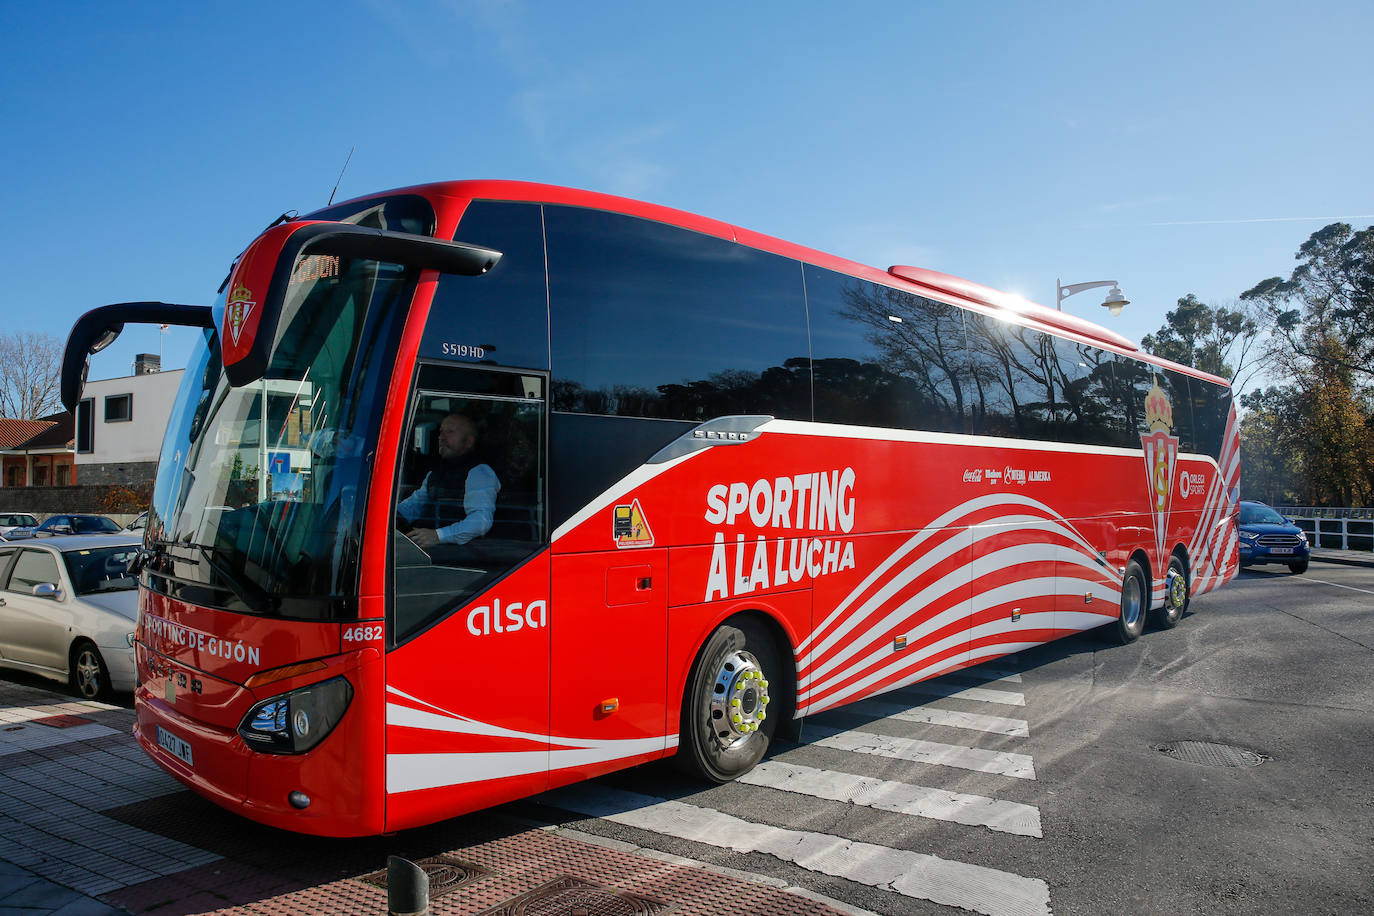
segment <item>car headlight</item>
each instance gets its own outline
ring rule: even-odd
[[[1240,540],[1246,543],[1247,545],[1252,546],[1256,543],[1257,535],[1245,532],[1240,532],[1239,535]]]
[[[350,683],[343,677],[336,678],[286,693],[258,703],[251,708],[240,723],[238,731],[250,747],[261,752],[279,754],[295,754],[304,753],[320,743],[340,721],[351,701],[353,691]]]
[[[1306,532],[1302,530],[1299,530],[1297,535],[1300,542],[1304,544],[1308,544],[1308,538]]]

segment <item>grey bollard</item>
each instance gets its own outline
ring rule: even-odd
[[[387,862],[388,916],[427,916],[429,912],[429,876],[416,864],[404,858],[396,856],[389,856]]]

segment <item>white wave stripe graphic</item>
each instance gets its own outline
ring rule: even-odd
[[[914,647],[881,668],[813,705],[808,699],[893,654],[887,640],[855,641],[844,651],[812,672],[799,688],[798,704],[813,713],[861,693],[907,668],[930,676],[949,666],[948,660],[926,665],[927,660],[959,645],[985,636],[1014,634],[1016,630],[1040,627],[1086,629],[1103,624],[1105,615],[1062,611],[1023,613],[1019,622],[1000,621],[953,634],[926,646],[920,640],[952,623],[997,607],[1054,595],[1091,594],[1115,607],[1120,597],[1120,585],[1106,579],[1107,573],[1095,560],[1059,545],[1015,545],[995,551],[940,580],[956,587],[969,581],[962,570],[973,568],[975,580],[979,575],[1028,561],[1054,559],[1074,564],[1095,577],[1090,579],[1065,575],[1028,579],[1002,585],[974,595],[971,602],[952,606],[925,620],[907,634],[908,644]],[[892,626],[935,602],[925,590],[910,599],[873,626],[874,633],[886,633]],[[912,682],[908,676],[900,684]],[[896,689],[897,683],[883,689]],[[854,660],[861,651],[867,653]]]
[[[990,519],[977,522],[978,526],[1004,524],[1012,518],[1022,518],[1036,523],[1063,522],[1064,533],[1092,552],[1086,540],[1047,505],[1031,498],[1009,493],[994,493],[972,499],[950,509],[932,521],[883,561],[854,589],[836,607],[798,648],[799,655],[809,651],[823,652],[856,626],[852,616],[846,621],[841,620],[852,603],[906,556],[927,540],[937,535],[946,534],[948,529],[961,527],[959,521],[988,508],[1003,506],[1018,506],[1038,510],[1043,516],[1009,516],[1004,519]],[[837,621],[841,621],[837,630],[821,638]],[[820,644],[812,644],[820,638]]]
[[[540,798],[557,807],[649,831],[742,853],[761,852],[817,873],[832,875],[909,897],[988,914],[1019,914],[1045,916],[1051,913],[1048,883],[985,867],[815,832],[752,823],[716,810],[615,789],[577,787],[551,792]]]
[[[905,668],[917,666],[955,646],[968,643],[970,636],[968,629],[962,629],[932,643],[922,643],[923,639],[954,622],[968,619],[971,613],[976,613],[967,602],[948,609],[922,622],[906,634],[910,648],[888,664],[827,699],[826,705],[832,705],[836,697],[850,696],[880,682]],[[892,646],[885,641],[863,646],[869,653],[841,670],[834,670],[826,676],[813,679],[804,691],[799,690],[799,702],[851,677],[855,671],[863,670],[883,658],[892,656]],[[977,595],[983,609],[1006,600],[1016,601],[1039,595],[1045,588],[1053,589],[1054,578],[1024,580]],[[906,604],[912,607],[900,615],[901,620],[922,608],[919,595]],[[947,667],[949,661],[936,664]],[[886,628],[878,625],[879,632]]]
[[[828,658],[818,659],[840,638],[854,632],[877,634],[885,633],[924,608],[941,607],[953,592],[984,576],[1015,565],[1054,561],[1085,567],[1106,581],[1106,574],[1087,542],[1070,525],[1060,524],[1030,530],[1046,538],[1056,534],[1070,539],[1079,550],[1051,541],[1019,544],[1003,547],[952,570],[894,608],[881,619],[872,622],[869,617],[902,588],[965,547],[972,547],[979,538],[1003,533],[1002,529],[1028,524],[1045,525],[1046,519],[1031,516],[1013,515],[990,520],[952,537],[937,550],[920,556],[854,610],[850,618],[813,651],[810,665],[802,679],[802,690],[817,687],[816,683],[860,652],[872,649],[877,635],[857,638]],[[917,642],[922,635],[953,622],[962,615],[957,604],[939,612],[926,623],[907,635],[910,642]],[[865,586],[861,586],[840,604],[845,607]],[[1044,595],[1054,594],[1053,581]]]
[[[471,718],[417,698],[393,686],[387,686],[388,693],[427,708],[418,708],[394,702],[387,703],[386,720],[388,727],[412,728],[432,733],[504,738],[538,743],[538,749],[515,751],[387,753],[387,792],[393,793],[455,785],[629,758],[676,747],[680,741],[677,734],[633,739],[597,739],[557,736],[513,730]]]
[[[599,742],[597,746],[576,747],[564,749],[503,752],[388,754],[386,780],[388,794],[458,785],[605,762],[664,750],[665,738],[657,737]]]

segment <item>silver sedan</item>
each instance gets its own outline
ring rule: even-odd
[[[0,667],[22,670],[69,683],[78,695],[94,699],[113,691],[127,692],[134,688],[133,634],[137,615],[137,578],[127,571],[142,541],[139,537],[123,534],[58,537],[0,544]]]

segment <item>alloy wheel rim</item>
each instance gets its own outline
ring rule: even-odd
[[[767,680],[757,657],[743,650],[730,653],[722,662],[713,683],[709,714],[712,734],[719,746],[725,750],[747,740],[761,728],[770,699]]]
[[[88,698],[96,696],[100,690],[99,664],[91,652],[87,650],[78,655],[77,666],[77,684],[79,692],[84,696]]]

